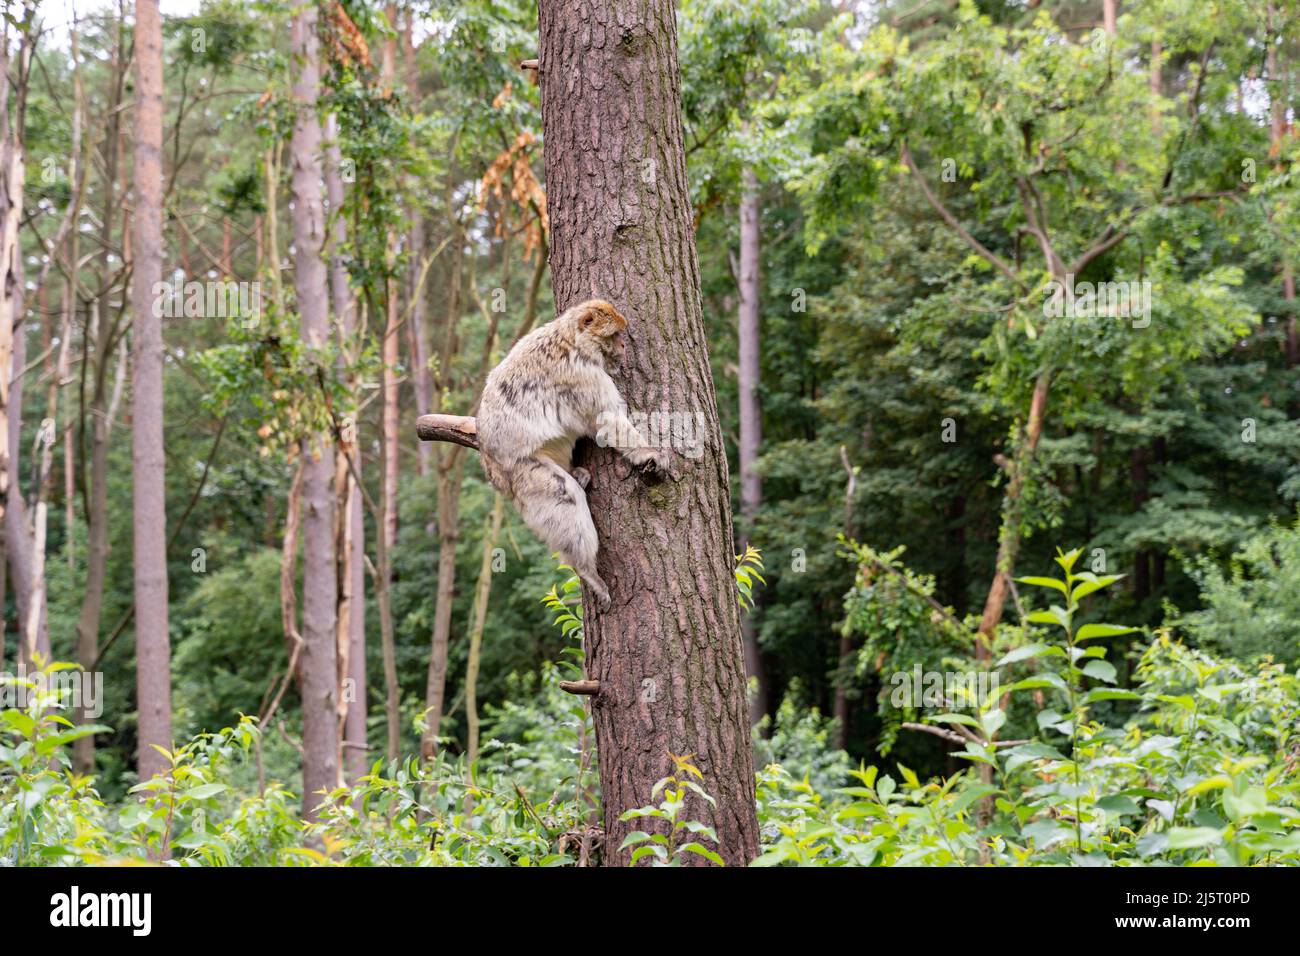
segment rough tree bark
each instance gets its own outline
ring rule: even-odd
[[[334,526],[335,504],[332,486],[333,462],[328,436],[319,433],[302,441],[304,522],[303,603],[301,690],[303,714],[303,817],[314,820],[321,792],[339,784],[338,733],[335,710],[337,685],[336,607],[337,591]],[[292,20],[291,51],[296,67],[292,96],[297,109],[291,142],[295,284],[303,337],[310,347],[322,348],[330,332],[326,266],[321,254],[326,230],[322,193],[322,129],[316,112],[319,89],[317,10],[312,3],[298,7]]]
[[[584,463],[594,476],[588,496],[601,543],[600,569],[614,601],[603,615],[589,602],[585,608],[587,676],[601,685],[593,707],[605,819],[605,863],[627,864],[630,853],[617,849],[627,833],[647,822],[621,823],[622,812],[651,802],[653,785],[672,768],[670,754],[691,754],[717,807],[692,797],[686,817],[713,823],[728,864],[745,864],[758,853],[758,833],[739,608],[735,586],[728,474],[702,320],[697,259],[683,147],[675,11],[671,0],[613,0],[600,4],[541,0],[539,58],[554,301],[558,311],[594,295],[609,298],[629,319],[629,355],[619,382],[632,410],[670,412],[699,424],[700,457],[678,458],[682,480],[651,485],[632,475],[625,461],[611,450],[588,447]]]
[[[163,102],[162,23],[157,0],[136,0],[135,48],[136,104],[134,127],[133,286],[132,452],[133,460],[133,554],[136,635],[139,779],[146,780],[168,769],[168,761],[154,746],[171,750],[170,656],[166,544],[165,469],[163,422],[163,343],[161,318],[154,311],[154,287],[162,278],[161,206],[162,202],[162,116]]]
[[[760,379],[760,322],[759,195],[757,179],[752,167],[746,167],[742,174],[742,194],[740,204],[739,310],[738,333],[739,434],[738,453],[740,480],[742,547],[749,542],[762,498],[762,480],[755,468],[762,440],[761,407],[758,390]],[[767,687],[752,612],[742,616],[742,632],[747,674],[757,680],[757,690],[750,703],[750,722],[757,724],[768,710]]]

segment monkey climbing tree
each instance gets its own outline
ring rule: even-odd
[[[646,482],[615,451],[580,442],[577,462],[593,474],[587,498],[600,539],[599,567],[614,600],[607,612],[584,608],[587,681],[568,689],[591,694],[604,811],[606,864],[625,865],[631,852],[618,849],[629,831],[651,828],[652,820],[619,821],[625,810],[651,803],[654,784],[673,770],[671,755],[691,754],[715,805],[692,795],[685,816],[714,826],[719,852],[729,865],[744,865],[758,853],[758,831],[744,661],[736,590],[728,474],[702,318],[695,240],[683,147],[675,11],[673,0],[614,0],[596,5],[543,0],[539,4],[539,57],[535,65],[540,77],[552,284],[557,312],[593,296],[609,299],[630,320],[628,355],[618,382],[631,410],[697,422],[693,457],[676,459],[680,481]],[[425,415],[418,424],[419,437],[477,447],[473,418]]]

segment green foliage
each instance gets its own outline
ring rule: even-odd
[[[1117,579],[1074,570],[1079,551],[1057,556],[1063,577],[1024,577],[1021,582],[1051,592],[1056,603],[1027,617],[1061,635],[1056,642],[1027,642],[1003,656],[998,667],[1031,660],[1052,666],[987,694],[967,713],[930,714],[931,725],[960,729],[955,757],[971,768],[928,780],[899,763],[897,779],[870,766],[852,770],[844,754],[827,746],[832,724],[786,700],[759,755],[758,802],[764,849],[757,865],[1137,865],[1153,863],[1300,864],[1300,786],[1294,772],[1300,741],[1293,719],[1298,679],[1278,664],[1240,665],[1188,647],[1162,629],[1137,660],[1135,690],[1120,689],[1100,642],[1133,629],[1079,620],[1081,602]],[[378,762],[355,786],[327,794],[313,823],[296,819],[294,797],[278,784],[256,785],[239,771],[259,752],[262,738],[252,719],[216,734],[202,734],[168,754],[168,772],[138,785],[120,810],[104,804],[89,779],[71,774],[66,746],[82,733],[58,713],[65,703],[57,692],[38,692],[22,707],[0,711],[0,855],[14,863],[70,864],[171,858],[182,865],[568,865],[577,861],[593,808],[584,784],[578,720],[551,670],[541,704],[490,709],[488,745],[470,783],[462,761],[442,754],[434,762]],[[652,865],[680,865],[689,854],[720,863],[715,832],[685,815],[690,794],[712,804],[689,757],[671,755],[676,769],[647,795],[658,802],[624,812],[621,818],[663,820],[659,832],[635,831],[622,845]],[[1041,707],[1032,739],[1001,740],[1004,700],[1039,690],[1058,695],[1063,708]],[[1129,701],[1128,716],[1103,722],[1093,715],[1094,704]],[[579,621],[556,587],[547,598],[563,624]]]
[[[628,864],[633,865],[645,857],[652,866],[681,866],[688,854],[699,855],[720,866],[725,864],[719,855],[699,842],[704,838],[717,845],[717,834],[711,827],[694,820],[682,819],[688,792],[695,794],[708,803],[716,805],[716,800],[690,777],[703,781],[703,774],[689,762],[693,755],[678,756],[669,754],[675,766],[675,773],[660,780],[654,785],[651,796],[656,799],[662,794],[664,799],[659,804],[630,809],[618,818],[624,822],[636,819],[661,819],[668,825],[668,833],[649,833],[639,830],[628,834],[620,846],[620,850],[635,846]]]
[[[810,784],[816,792],[828,792],[846,782],[852,765],[846,753],[834,747],[832,742],[836,729],[836,720],[822,716],[816,707],[807,707],[800,698],[802,689],[796,684],[789,689],[774,715],[764,715],[753,731],[754,758],[756,766],[779,765],[795,776]]]
[[[1235,554],[1226,570],[1207,558],[1197,560],[1193,573],[1200,588],[1205,607],[1184,616],[1178,623],[1199,645],[1245,662],[1273,658],[1292,670],[1300,661],[1300,521],[1290,527],[1274,526],[1249,538]]]

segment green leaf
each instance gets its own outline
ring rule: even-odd
[[[1088,692],[1081,701],[1085,704],[1108,700],[1139,700],[1143,699],[1141,694],[1126,690],[1097,688]]]
[[[1141,810],[1137,803],[1132,797],[1122,794],[1116,794],[1101,798],[1097,802],[1096,806],[1109,814],[1119,815],[1138,814]]]
[[[1138,630],[1137,628],[1108,624],[1086,624],[1079,629],[1075,636],[1076,643],[1097,638],[1111,637],[1134,632]]]
[[[1049,649],[1049,645],[1042,643],[1032,643],[1015,649],[1011,651],[998,661],[995,666],[999,667],[1038,656]]]
[[[1102,660],[1092,660],[1082,669],[1082,673],[1087,676],[1108,683],[1114,683],[1117,675],[1116,668],[1109,662]]]
[[[651,835],[644,831],[633,831],[627,835],[619,847],[620,851],[630,846],[647,841],[651,839]]]
[[[998,792],[998,788],[988,784],[977,784],[962,792],[953,802],[950,808],[953,815],[963,812],[973,803],[993,793]]]
[[[955,713],[944,713],[928,718],[931,723],[955,723],[977,728],[980,726],[978,721],[970,715]]]
[[[1004,693],[1013,693],[1020,690],[1050,688],[1065,692],[1068,688],[1059,675],[1048,673],[1018,681],[1006,688]]]
[[[644,844],[633,851],[630,862],[634,864],[642,858],[646,856],[652,855],[661,862],[667,859],[667,851],[662,847],[655,844]]]
[[[193,788],[185,792],[184,795],[196,800],[206,799],[224,791],[229,788],[226,784],[216,783],[207,783]]]
[[[1076,576],[1084,582],[1076,586],[1070,596],[1072,601],[1076,603],[1085,597],[1121,579],[1124,575],[1108,575],[1100,577],[1088,572]]]
[[[1057,579],[1046,577],[1027,576],[1015,579],[1020,583],[1028,584],[1036,586],[1053,588],[1068,596],[1069,593],[1066,582]]]
[[[677,852],[688,852],[700,855],[720,866],[725,866],[725,862],[717,853],[709,850],[697,842],[689,842],[679,847]]]
[[[1222,841],[1222,830],[1208,827],[1194,827],[1190,828],[1174,827],[1166,831],[1168,836],[1168,849],[1172,850],[1185,849],[1193,849],[1216,845]]]

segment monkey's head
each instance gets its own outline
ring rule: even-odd
[[[576,305],[568,311],[575,325],[576,339],[580,346],[585,346],[594,354],[598,354],[607,365],[621,363],[626,355],[625,335],[628,321],[607,300],[593,299]]]

